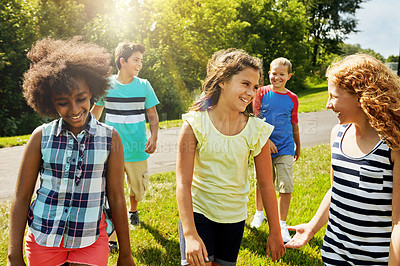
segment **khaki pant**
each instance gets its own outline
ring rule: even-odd
[[[147,160],[136,162],[125,162],[125,172],[127,177],[127,181],[129,189],[129,195],[135,197],[136,201],[142,201],[145,195],[145,193],[149,185],[149,180],[148,167]]]

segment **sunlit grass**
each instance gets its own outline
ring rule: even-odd
[[[1,137],[0,140],[0,148],[9,147],[18,146],[26,144],[30,136],[31,135],[25,135],[21,136],[5,137]]]
[[[320,85],[312,86],[304,91],[302,91],[297,94],[299,101],[299,113],[306,112],[314,112],[326,110],[326,103],[328,99],[327,83],[326,85],[325,83]]]
[[[177,119],[179,120],[170,120],[159,122],[159,127],[160,129],[164,129],[176,127],[181,127],[183,123],[183,120],[181,119]]]
[[[178,229],[178,213],[175,194],[175,172],[170,172],[152,175],[150,179],[151,184],[144,201],[139,204],[139,211],[142,225],[130,231],[132,250],[137,265],[180,265],[180,258]],[[310,148],[302,148],[302,155],[295,165],[295,186],[287,222],[291,225],[307,222],[312,218],[330,185],[329,176],[330,150],[328,145],[320,145]],[[320,254],[320,250],[325,228],[316,234],[314,238],[303,248],[296,250],[288,249],[284,257],[274,263],[266,257],[266,242],[269,231],[268,224],[264,223],[259,229],[251,229],[250,225],[255,209],[254,192],[255,192],[253,184],[249,195],[248,214],[242,243],[238,259],[238,265],[323,265]],[[109,265],[115,265],[118,255],[111,255]],[[250,167],[250,175],[254,176],[252,163]]]
[[[142,225],[130,230],[132,253],[137,265],[180,265],[180,258],[178,228],[178,213],[175,194],[175,172],[167,172],[151,175],[150,180],[151,184],[144,200],[139,205],[139,212]],[[310,148],[303,148],[301,158],[295,163],[294,174],[294,181],[295,185],[287,222],[291,225],[307,222],[312,218],[330,185],[329,176],[330,151],[328,145],[320,145]],[[266,242],[269,231],[268,224],[264,223],[258,230],[249,228],[255,209],[254,192],[254,179],[251,177],[252,187],[249,195],[248,214],[242,243],[238,259],[238,265],[322,265],[320,250],[325,229],[317,233],[313,239],[303,248],[296,250],[288,249],[284,257],[274,264],[266,256]],[[2,202],[0,206],[1,215],[0,220],[0,265],[6,265],[8,234],[8,223],[10,202]],[[109,265],[116,265],[117,255],[110,255]],[[250,175],[253,176],[253,166],[250,166]],[[128,201],[128,190],[125,189],[126,198]]]

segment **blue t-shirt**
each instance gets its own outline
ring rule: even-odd
[[[131,83],[127,84],[122,84],[116,80],[117,75],[113,75],[110,79],[110,88],[105,97],[96,103],[96,105],[105,106],[105,110],[106,114],[105,119],[105,124],[113,126],[117,130],[120,135],[124,149],[125,162],[133,162],[146,160],[150,155],[144,151],[147,142],[146,129],[146,121],[145,116],[146,110],[160,103],[159,102],[150,83],[145,79],[135,77]]]
[[[258,89],[256,97],[254,101],[254,108],[256,113],[258,113],[260,118],[265,118],[266,122],[274,126],[274,129],[270,137],[271,141],[274,143],[278,150],[278,153],[271,153],[271,157],[275,157],[281,155],[290,155],[294,156],[295,150],[295,145],[293,137],[293,129],[292,124],[298,124],[298,98],[294,93],[286,89],[286,93],[280,93],[273,90],[271,85],[265,86]]]

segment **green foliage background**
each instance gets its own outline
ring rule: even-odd
[[[157,107],[161,120],[178,119],[196,97],[200,94],[201,83],[204,78],[207,61],[216,50],[232,47],[243,49],[253,55],[263,59],[265,75],[267,84],[269,64],[274,58],[282,56],[291,60],[293,64],[293,77],[286,86],[296,92],[306,89],[305,81],[316,75],[323,76],[326,67],[342,48],[341,44],[347,34],[355,31],[356,22],[354,15],[362,0],[311,0],[307,1],[295,0],[128,0],[1,0],[0,15],[0,136],[24,135],[29,133],[38,125],[46,121],[34,113],[26,104],[22,96],[21,89],[23,74],[30,65],[25,55],[35,41],[44,37],[67,38],[77,35],[83,36],[86,41],[94,42],[106,48],[112,53],[117,44],[122,41],[140,42],[146,46],[145,61],[140,76],[149,80],[161,102]],[[352,47],[357,51],[361,47]]]

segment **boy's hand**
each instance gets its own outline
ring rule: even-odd
[[[300,156],[300,148],[296,147],[295,152],[294,158],[294,162],[297,161]]]
[[[273,153],[278,153],[278,152],[277,148],[273,142],[269,139],[268,141],[269,141],[270,148],[270,152]]]
[[[295,235],[289,242],[285,244],[285,247],[290,248],[299,248],[307,244],[312,237],[314,236],[314,232],[312,231],[312,227],[308,224],[299,224],[301,225],[292,226],[288,226],[288,230],[295,231],[297,231]]]
[[[151,154],[155,152],[157,145],[157,139],[155,139],[155,138],[151,136],[148,140],[145,146],[145,150],[144,151],[149,154]]]
[[[272,261],[275,261],[279,259],[285,254],[286,250],[286,249],[281,236],[279,238],[273,237],[270,235],[267,240],[267,244],[266,249],[267,258],[270,257],[270,252]]]

